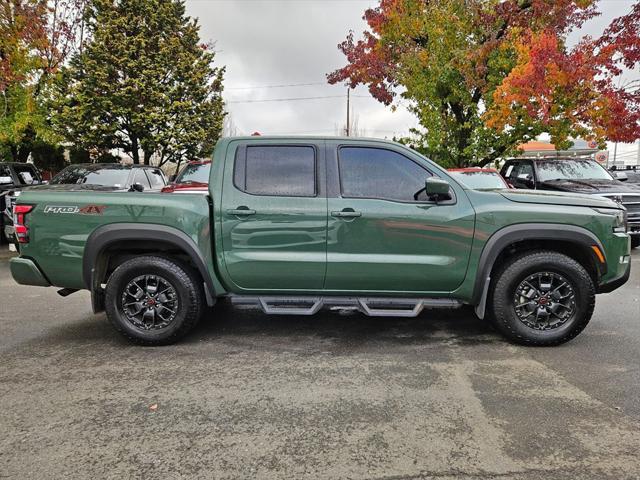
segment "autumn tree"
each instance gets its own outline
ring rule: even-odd
[[[555,144],[563,148],[570,145],[570,138],[583,137],[603,144],[606,140],[628,142],[640,137],[640,91],[620,81],[625,71],[638,68],[640,60],[640,2],[634,5],[631,12],[613,21],[599,38],[583,37],[574,47],[567,44],[568,35],[598,14],[597,2],[590,0],[381,0],[378,7],[366,10],[364,17],[370,28],[359,41],[352,32],[338,48],[346,55],[348,65],[328,75],[329,83],[345,82],[350,86],[367,85],[371,94],[385,105],[396,105],[398,98],[404,99],[422,124],[414,140],[433,159],[447,166],[482,164],[515,153],[517,145],[547,131]]]
[[[36,146],[41,151],[50,142],[55,142],[55,136],[50,128],[44,104],[51,82],[59,68],[79,45],[81,41],[82,14],[85,0],[0,0],[0,152],[5,152],[4,156],[14,161],[25,161]]]
[[[186,16],[184,2],[177,0],[95,0],[87,13],[87,26],[91,39],[63,71],[53,106],[55,126],[73,144],[83,148],[99,150],[122,149],[137,163],[149,164],[153,158],[159,164],[209,154],[221,133],[224,115],[221,95],[224,69],[213,67],[214,54],[210,46],[200,43],[198,22]]]

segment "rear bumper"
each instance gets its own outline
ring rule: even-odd
[[[27,258],[18,257],[10,259],[10,270],[13,278],[18,284],[47,287],[51,285],[39,268],[32,260]]]
[[[10,242],[14,242],[14,229],[13,225],[5,225],[4,228],[4,234],[6,239]]]

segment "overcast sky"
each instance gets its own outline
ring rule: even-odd
[[[215,42],[218,64],[226,65],[225,97],[232,120],[241,135],[257,131],[263,134],[309,134],[332,135],[345,123],[346,109],[346,87],[327,85],[324,75],[346,64],[344,57],[337,49],[337,44],[343,40],[351,28],[359,35],[367,26],[361,17],[365,9],[378,3],[371,0],[187,0],[187,14],[200,19],[202,40]],[[352,92],[352,112],[359,120],[359,126],[368,136],[383,137],[406,134],[410,128],[416,126],[415,118],[401,106],[395,112],[369,97],[367,88],[361,87]],[[633,0],[601,0],[600,5],[602,15],[588,23],[581,33],[599,35],[612,19],[630,11]],[[332,97],[317,99],[262,102],[271,99],[287,99],[308,97]],[[635,146],[620,146],[617,154],[633,150]],[[292,84],[313,84],[301,86],[280,86]]]

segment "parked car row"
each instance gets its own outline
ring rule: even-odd
[[[547,158],[517,158],[506,161],[500,173],[514,188],[566,192],[591,195],[609,198],[623,205],[627,212],[628,230],[631,235],[632,248],[640,247],[640,186],[622,181],[616,178],[600,164],[594,160],[587,158]]]
[[[77,164],[68,166],[50,180],[48,188],[55,191],[83,191],[90,190],[104,192],[160,192],[167,184],[167,179],[160,168],[142,165],[100,164]],[[7,241],[14,242],[13,208],[19,195],[25,190],[44,183],[36,167],[31,164],[4,164],[0,165],[0,186],[1,190],[0,209],[3,213],[1,228],[2,234]]]
[[[560,158],[535,157],[531,158],[520,157],[505,161],[500,172],[491,168],[466,168],[449,170],[452,176],[468,187],[474,189],[517,188],[518,189],[556,191],[600,196],[614,200],[626,207],[628,224],[632,248],[640,247],[640,173],[636,168],[616,169],[609,171],[597,162],[589,158],[572,157]]]
[[[12,229],[12,206],[15,193],[26,187],[43,184],[44,182],[40,173],[34,165],[25,163],[6,163],[4,162],[0,164],[0,242],[5,238],[10,238],[10,232]]]
[[[492,168],[465,168],[449,169],[450,174],[468,188],[481,190],[509,188],[558,191],[603,196],[617,201],[627,208],[629,230],[632,235],[632,247],[640,247],[640,173],[635,168],[619,169],[614,167],[609,172],[593,159],[576,157],[558,158],[537,157],[529,158],[521,157],[507,160],[500,171]],[[162,170],[156,167],[138,165],[98,164],[71,165],[63,170],[51,180],[49,188],[56,190],[93,190],[118,192],[207,193],[211,166],[210,160],[188,162],[168,183]],[[34,185],[45,183],[34,165],[2,163],[0,167],[0,211],[3,212],[0,229],[8,239],[12,239],[12,207],[21,191]]]

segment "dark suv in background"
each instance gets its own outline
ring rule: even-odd
[[[4,228],[12,226],[11,204],[9,197],[12,192],[18,191],[25,187],[32,185],[39,185],[44,183],[41,174],[35,165],[26,163],[16,163],[0,162],[0,242],[10,238]]]
[[[502,168],[501,173],[506,180],[516,188],[558,191],[595,195],[609,198],[623,204],[627,208],[628,222],[628,227],[631,238],[632,248],[640,247],[640,186],[620,181],[613,177],[607,170],[594,160],[580,157],[552,158],[542,157],[538,158],[519,158],[507,160]]]

